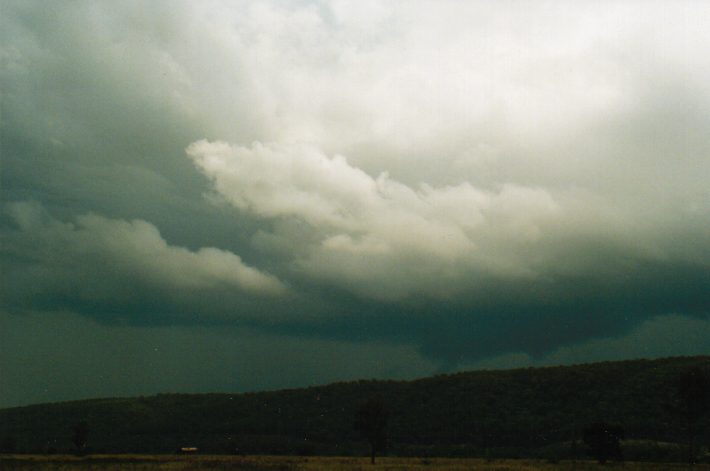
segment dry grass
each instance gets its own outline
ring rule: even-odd
[[[80,457],[65,455],[6,455],[0,457],[0,470],[5,471],[15,470],[98,471],[128,470],[132,471],[155,470],[177,471],[188,470],[236,470],[259,471],[472,471],[575,471],[616,469],[626,471],[665,471],[690,469],[682,464],[640,463],[611,464],[603,467],[591,462],[573,461],[556,463],[534,460],[499,460],[489,461],[476,459],[416,458],[379,458],[373,466],[367,458],[333,457],[242,456],[209,456],[205,455],[187,456],[161,455],[95,455]],[[691,468],[695,471],[710,471],[710,465],[697,465]]]

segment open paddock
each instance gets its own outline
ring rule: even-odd
[[[494,460],[439,458],[404,458],[386,457],[378,458],[376,464],[370,464],[368,458],[352,457],[318,457],[195,455],[188,456],[170,455],[93,455],[83,456],[61,455],[0,455],[0,469],[7,471],[13,470],[100,471],[128,470],[132,471],[153,470],[179,471],[188,470],[238,470],[261,471],[431,471],[576,471],[608,469],[617,469],[627,471],[664,471],[689,469],[688,465],[659,463],[614,463],[602,466],[590,461],[563,461],[556,463],[537,460]],[[710,471],[710,464],[694,465],[694,471]]]

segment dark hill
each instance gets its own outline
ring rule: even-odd
[[[403,454],[466,455],[488,454],[533,455],[540,450],[567,447],[573,452],[582,429],[590,423],[604,421],[620,425],[625,429],[627,439],[672,442],[684,441],[684,421],[674,409],[677,398],[677,380],[681,373],[695,366],[710,368],[710,356],[597,363],[573,366],[468,372],[410,381],[359,381],[302,389],[240,394],[163,394],[150,397],[90,400],[20,407],[0,410],[0,438],[24,452],[68,451],[72,449],[72,429],[81,420],[89,423],[88,446],[92,452],[172,452],[180,446],[196,446],[206,452],[279,453],[298,454],[350,454],[363,452],[366,448],[353,429],[356,406],[368,397],[381,396],[390,411],[389,433],[391,453]],[[703,444],[710,444],[710,434],[705,426],[701,431]]]

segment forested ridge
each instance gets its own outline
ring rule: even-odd
[[[484,456],[571,456],[582,453],[581,431],[590,424],[602,422],[622,426],[627,444],[650,443],[662,459],[676,443],[684,443],[688,426],[679,410],[678,381],[681,374],[694,367],[710,368],[710,356],[608,362],[569,366],[490,371],[473,371],[409,381],[361,380],[300,389],[238,394],[164,394],[148,397],[98,399],[0,409],[0,438],[19,452],[72,451],[72,432],[79,422],[88,425],[87,451],[94,452],[130,452],[171,453],[181,446],[194,446],[211,453],[361,454],[367,447],[353,425],[358,405],[372,397],[380,398],[388,410],[387,453],[402,455]],[[706,418],[698,428],[698,444],[707,447],[710,441]]]

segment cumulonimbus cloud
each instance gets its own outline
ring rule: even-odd
[[[134,4],[7,2],[0,20],[0,79],[3,84],[3,198],[8,201],[36,199],[71,223],[48,219],[31,231],[1,220],[3,276],[10,281],[3,302],[15,308],[43,302],[38,311],[65,308],[102,320],[119,310],[166,323],[255,318],[286,333],[408,340],[433,356],[483,356],[506,351],[543,352],[567,343],[616,333],[652,316],[672,312],[706,316],[710,254],[710,140],[709,5],[697,2],[588,4],[563,2],[543,5],[442,0],[414,2],[151,2],[150,10]],[[214,206],[199,197],[207,188],[230,205]],[[277,323],[286,312],[299,326]]]

